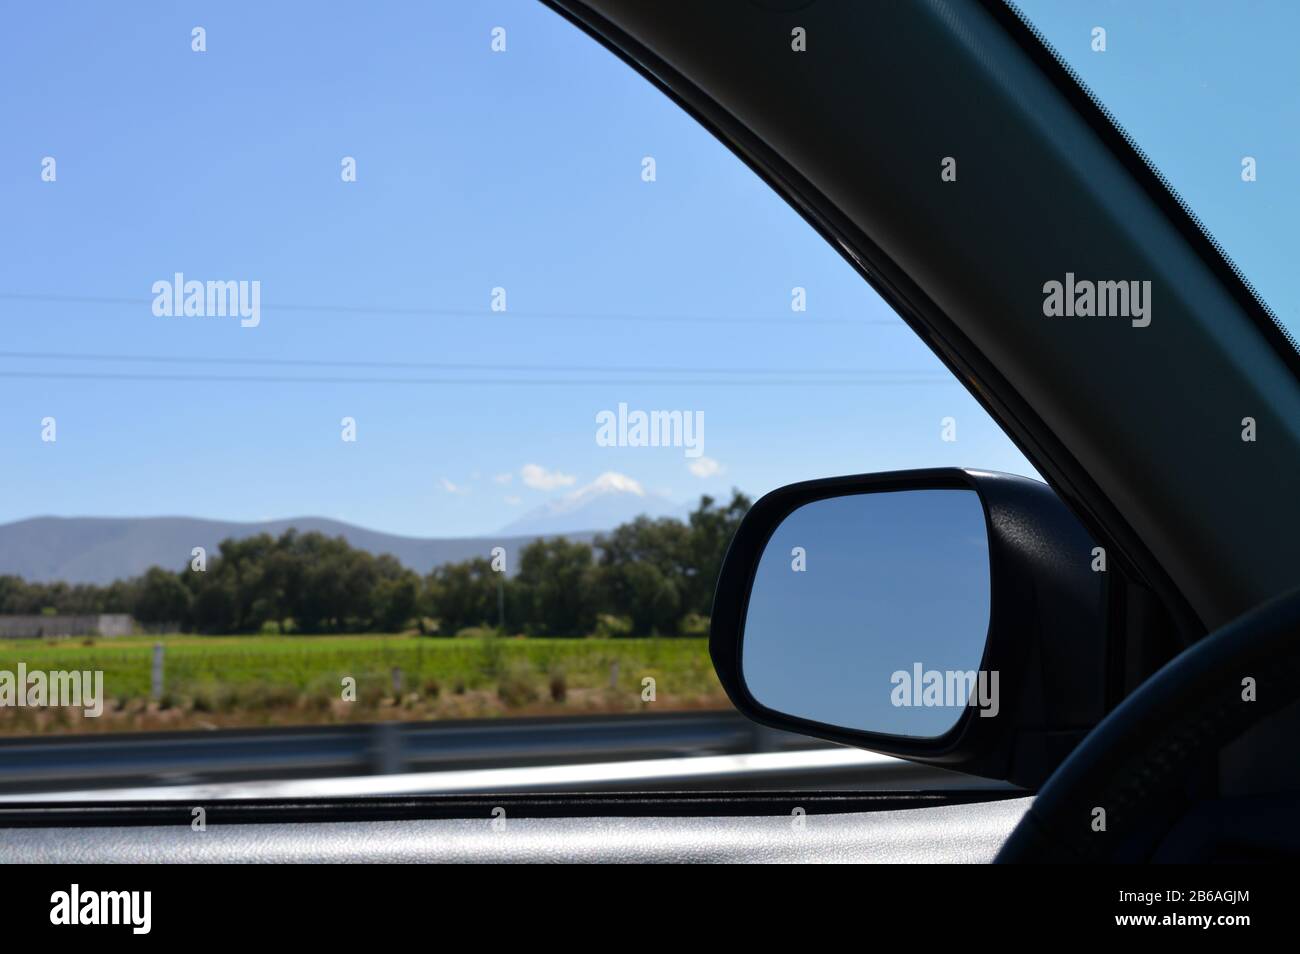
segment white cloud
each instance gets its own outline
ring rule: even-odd
[[[513,478],[513,474],[509,472],[493,475],[493,481],[498,484],[509,484]]]
[[[452,494],[465,494],[469,493],[468,488],[462,487],[444,477],[440,479],[440,484],[443,490]]]
[[[509,495],[504,498],[505,503],[511,506],[517,506],[522,502],[522,498],[514,495]]]
[[[702,456],[691,461],[688,466],[691,473],[695,476],[701,478],[706,478],[718,475],[724,472],[725,468],[717,460],[707,457]]]
[[[524,484],[533,489],[549,491],[560,487],[573,485],[576,481],[576,476],[554,471],[549,471],[540,465],[532,464],[526,464],[521,470],[521,474]]]

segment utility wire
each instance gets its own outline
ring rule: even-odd
[[[929,386],[958,383],[954,377],[877,379],[736,379],[615,379],[441,378],[411,378],[233,375],[155,374],[118,373],[114,372],[0,371],[0,379],[98,380],[247,383],[354,384],[533,386],[570,386],[593,385],[617,387],[667,385],[702,387],[714,386],[729,387],[789,386],[806,387],[839,386],[849,387],[868,386],[925,385]]]
[[[892,327],[907,328],[906,324],[899,319],[817,318],[807,316],[803,313],[793,313],[788,317],[737,317],[706,315],[699,316],[652,314],[592,314],[552,312],[498,312],[470,309],[446,309],[372,305],[310,305],[286,303],[263,303],[262,310],[272,312],[310,312],[364,315],[427,317],[459,317],[489,319],[495,321],[562,320],[588,320],[615,324],[621,322],[655,322],[705,324],[843,325]],[[153,299],[98,296],[80,296],[0,292],[0,300],[63,304],[151,306]]]
[[[7,351],[0,351],[0,360],[83,361],[170,364],[199,364],[310,367],[374,368],[475,371],[576,372],[584,373],[727,374],[890,375],[945,378],[949,375],[942,369],[792,368],[753,368],[575,365],[503,364],[391,361],[375,361],[208,356],[183,356]]]

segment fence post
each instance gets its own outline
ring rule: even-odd
[[[503,636],[506,632],[506,627],[504,609],[504,572],[498,575],[498,625]]]
[[[402,738],[399,725],[392,722],[375,723],[370,730],[370,765],[372,774],[396,774],[403,771],[405,761]]]
[[[151,677],[151,699],[160,700],[164,690],[164,646],[163,642],[156,642],[153,647]]]

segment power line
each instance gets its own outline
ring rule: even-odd
[[[701,324],[782,325],[840,325],[851,326],[908,327],[899,319],[816,318],[794,313],[787,317],[747,317],[743,316],[636,314],[592,314],[553,312],[497,312],[469,309],[446,309],[372,305],[312,305],[285,303],[271,303],[262,305],[262,310],[271,312],[328,313],[406,317],[448,317],[479,318],[502,322],[514,320],[583,320],[613,323],[628,322],[655,322]],[[0,300],[63,304],[151,306],[153,299],[98,296],[80,296],[0,292]]]
[[[957,384],[956,378],[894,379],[752,379],[619,379],[433,378],[387,378],[300,376],[156,374],[152,375],[114,372],[0,371],[0,379],[100,380],[239,383],[360,384],[518,386],[572,386],[593,385],[619,387],[665,385],[701,387],[715,386],[734,387],[785,386],[810,387],[833,386],[877,386]]]
[[[253,357],[139,355],[48,352],[0,351],[0,360],[103,361],[108,362],[176,364],[218,364],[302,367],[337,367],[411,369],[463,371],[503,371],[554,372],[699,374],[898,375],[908,377],[949,377],[945,370],[907,369],[823,368],[744,368],[640,366],[504,364],[306,359],[261,358]]]

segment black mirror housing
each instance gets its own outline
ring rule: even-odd
[[[945,468],[831,478],[797,483],[769,493],[755,503],[738,528],[723,565],[714,598],[709,649],[718,676],[733,704],[744,714],[762,724],[959,771],[1036,788],[1107,710],[1109,669],[1109,572],[1094,568],[1104,564],[1105,554],[1050,488],[1038,481],[992,472]],[[989,623],[980,671],[998,673],[1001,697],[995,718],[981,718],[974,706],[967,705],[950,730],[935,738],[883,734],[827,724],[769,708],[756,700],[743,676],[744,629],[760,559],[777,528],[798,508],[831,498],[888,492],[952,489],[974,491],[984,509],[988,542]]]

